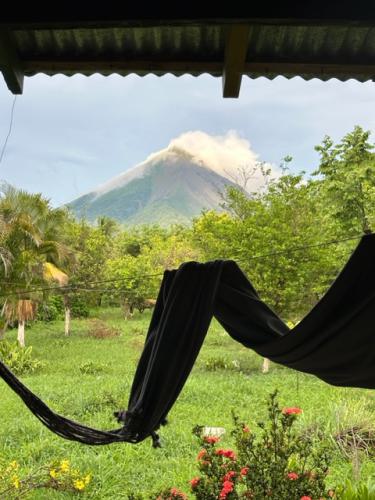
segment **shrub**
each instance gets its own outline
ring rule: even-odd
[[[91,473],[83,473],[77,469],[71,467],[69,460],[64,459],[41,467],[33,471],[26,473],[22,473],[19,465],[15,460],[7,464],[4,460],[0,460],[0,499],[15,500],[26,497],[31,491],[36,489],[55,490],[77,494],[84,493],[91,482]],[[42,498],[49,498],[48,493]]]
[[[61,295],[51,295],[44,301],[39,305],[36,317],[37,320],[46,322],[53,321],[58,319],[62,319],[64,314],[64,306],[63,299]]]
[[[86,300],[81,296],[78,294],[72,294],[70,300],[70,306],[71,314],[73,318],[87,318],[89,315],[89,307]]]
[[[5,364],[17,375],[33,373],[45,365],[37,359],[32,359],[32,346],[25,348],[21,347],[17,342],[11,342],[3,340],[0,343],[0,359]]]
[[[254,433],[233,414],[234,428],[232,432],[235,442],[237,451],[220,447],[220,437],[203,434],[203,427],[198,426],[193,430],[199,440],[200,450],[197,457],[199,474],[190,481],[192,495],[198,500],[228,500],[247,499],[260,500],[272,497],[281,500],[318,500],[335,496],[335,491],[326,492],[325,484],[330,456],[326,447],[315,437],[310,434],[295,431],[293,427],[302,410],[298,408],[280,408],[276,399],[277,391],[270,395],[268,407],[269,418],[267,424],[261,422],[257,424],[260,431],[259,437]],[[186,498],[185,494],[174,488],[169,488],[149,498],[162,499]],[[172,495],[173,491],[177,491],[180,496]]]
[[[325,480],[328,470],[329,457],[327,449],[317,444],[311,435],[297,434],[292,427],[302,410],[298,408],[288,408],[281,410],[276,399],[277,392],[271,394],[268,408],[269,418],[268,425],[261,422],[257,424],[261,431],[259,438],[243,423],[240,423],[238,417],[234,416],[235,428],[232,433],[235,439],[237,451],[217,447],[219,438],[202,436],[200,427],[194,431],[200,439],[201,449],[198,455],[198,464],[201,475],[191,480],[191,487],[196,499],[200,500],[252,498],[261,499],[269,497],[283,499],[319,499],[325,496]]]

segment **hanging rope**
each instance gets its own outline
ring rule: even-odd
[[[0,158],[0,165],[1,163],[5,153],[6,148],[9,138],[11,134],[13,124],[14,112],[15,105],[17,97],[17,95],[15,95],[13,101],[11,111],[9,127],[8,132],[1,151]]]

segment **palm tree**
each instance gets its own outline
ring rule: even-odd
[[[41,194],[32,194],[7,186],[3,190],[0,199],[0,208],[1,232],[0,241],[1,245],[0,276],[3,282],[2,288],[7,291],[3,301],[2,313],[8,322],[17,318],[18,324],[18,342],[24,346],[24,337],[25,322],[34,318],[36,310],[36,302],[41,293],[32,293],[31,289],[42,288],[46,281],[46,265],[51,264],[56,269],[73,261],[73,253],[64,245],[62,230],[65,214],[62,209],[52,209],[47,199],[42,198]]]

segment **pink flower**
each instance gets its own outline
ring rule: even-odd
[[[299,476],[298,474],[294,472],[291,472],[287,474],[288,478],[291,480],[296,480],[300,477]]]
[[[302,409],[301,409],[297,407],[287,407],[282,410],[282,413],[287,415],[294,414],[298,414],[302,413]]]
[[[300,500],[311,500],[313,499],[309,496],[302,496]]]
[[[250,428],[248,426],[244,426],[243,429],[242,429],[244,433],[249,433],[250,432]]]
[[[192,489],[195,489],[199,483],[200,481],[200,477],[196,477],[192,479],[191,478],[190,482]]]
[[[248,471],[249,471],[249,467],[243,467],[240,472],[241,475],[243,476],[247,475]]]
[[[204,439],[204,441],[210,444],[214,444],[218,442],[220,439],[219,437],[213,436],[206,436]]]
[[[205,449],[201,449],[197,456],[197,460],[201,460],[207,453],[207,450]]]

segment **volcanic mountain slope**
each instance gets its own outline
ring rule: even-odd
[[[112,179],[97,189],[80,197],[68,204],[69,208],[79,216],[92,221],[101,216],[107,216],[113,218],[126,225],[157,223],[164,225],[169,225],[173,223],[188,223],[204,209],[219,209],[222,201],[221,194],[227,185],[234,185],[230,177],[212,168],[186,150],[174,145],[152,155],[144,162]]]

